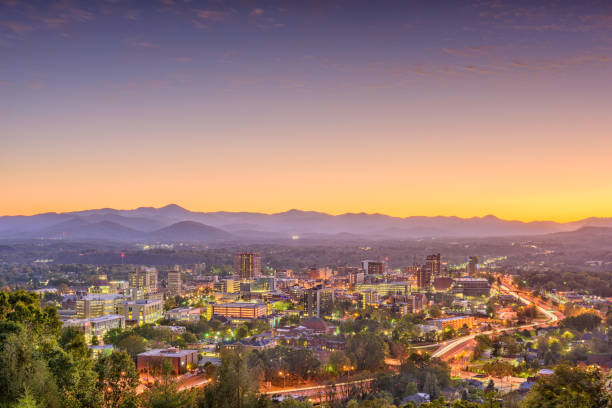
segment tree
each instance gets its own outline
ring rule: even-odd
[[[242,324],[236,328],[236,330],[235,334],[236,338],[241,339],[247,337],[249,333],[248,327],[246,325]]]
[[[163,380],[165,381],[155,383],[154,387],[144,392],[140,398],[141,403],[140,408],[193,408],[196,406],[195,395],[192,391],[179,391],[175,382],[171,380]]]
[[[502,360],[494,360],[484,364],[482,368],[484,372],[494,377],[504,377],[512,375],[514,371],[514,366],[511,364]]]
[[[40,408],[41,406],[32,395],[27,388],[26,388],[23,395],[17,402],[14,406],[14,408]]]
[[[361,370],[375,370],[383,366],[387,346],[383,339],[379,335],[373,334],[359,333],[349,338],[346,349],[348,354],[352,361],[354,366]]]
[[[95,366],[95,370],[98,376],[97,381],[97,387],[103,397],[105,407],[114,408],[131,408],[137,406],[137,400],[135,391],[139,381],[138,373],[132,359],[126,352],[114,351],[106,356],[101,356]]]
[[[432,400],[436,399],[440,394],[440,389],[437,377],[432,373],[427,373],[425,379],[423,387],[423,392],[429,394],[431,399]]]
[[[544,377],[534,384],[532,388],[528,393],[522,403],[522,407],[529,408],[545,408],[562,407],[585,408],[602,408],[607,407],[609,402],[609,397],[605,392],[605,384],[604,379],[599,369],[594,367],[589,367],[583,368],[564,365],[559,365],[555,370],[553,375]]]
[[[219,407],[244,408],[251,406],[257,402],[259,397],[257,391],[258,383],[247,366],[246,361],[246,356],[238,352],[225,351],[221,355],[221,364],[216,371],[214,380],[206,389],[200,403],[200,407],[205,408],[215,408]]]
[[[413,395],[417,393],[418,391],[417,385],[414,381],[410,381],[407,385],[405,390],[404,393],[407,396]]]
[[[439,305],[435,304],[429,308],[429,315],[433,318],[438,318],[442,315],[442,311]]]
[[[594,313],[588,312],[575,316],[567,317],[561,321],[560,326],[577,331],[583,332],[586,331],[592,331],[600,325],[601,325],[602,320],[599,316]]]
[[[135,360],[137,355],[145,351],[146,349],[146,342],[144,338],[140,336],[136,335],[129,335],[118,342],[117,346],[125,351]]]
[[[348,366],[351,366],[351,362],[344,352],[340,351],[334,351],[329,355],[328,365],[335,374],[340,374],[349,370]]]

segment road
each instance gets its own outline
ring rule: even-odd
[[[507,329],[496,329],[457,338],[448,342],[431,355],[439,358],[446,357],[451,357],[464,349],[466,344],[472,340],[478,335],[489,335],[509,330]],[[531,328],[544,325],[549,325],[559,320],[559,316],[554,312],[548,310],[541,306],[541,304],[534,300],[530,300],[522,296],[506,286],[507,285],[501,284],[500,289],[510,294],[526,305],[527,304],[534,303],[538,310],[547,317],[547,320],[543,322],[531,323],[512,328],[514,330]]]
[[[302,397],[307,398],[314,403],[318,403],[322,401],[327,400],[329,396],[336,397],[338,396],[345,397],[349,391],[355,388],[369,389],[370,386],[374,378],[367,378],[365,379],[353,380],[339,383],[319,385],[300,387],[286,388],[264,391],[262,393],[272,396],[281,396]]]

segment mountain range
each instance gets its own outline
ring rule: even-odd
[[[130,210],[120,210],[108,208],[62,213],[47,213],[30,216],[0,216],[0,239],[60,239],[85,241],[150,242],[177,242],[208,243],[268,240],[282,240],[295,238],[348,240],[353,239],[404,239],[458,237],[470,238],[485,237],[527,236],[574,231],[584,227],[612,227],[612,218],[590,218],[575,222],[563,223],[548,221],[527,222],[506,220],[490,215],[483,217],[464,218],[456,217],[433,217],[415,216],[402,218],[379,214],[351,213],[332,215],[320,212],[295,210],[272,214],[249,212],[192,212],[173,203],[162,208],[142,207]]]

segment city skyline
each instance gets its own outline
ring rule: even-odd
[[[27,215],[107,207],[134,208],[144,205],[159,207],[175,202],[194,211],[247,211],[277,213],[293,208],[339,214],[350,212],[380,213],[395,216],[447,216],[472,217],[493,214],[503,219],[568,221],[611,216],[612,188],[608,180],[612,147],[610,105],[612,62],[611,5],[600,1],[540,3],[487,1],[431,5],[424,2],[389,3],[376,9],[363,2],[188,3],[183,1],[82,3],[66,1],[37,5],[7,0],[0,2],[0,120],[3,124],[0,154],[1,215]]]

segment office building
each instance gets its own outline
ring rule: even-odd
[[[474,276],[477,274],[478,270],[478,263],[479,261],[477,256],[470,256],[467,263],[466,268],[466,273],[470,276]]]
[[[359,283],[363,283],[364,281],[364,272],[358,271],[352,271],[348,273],[348,283],[350,286],[354,286]]]
[[[158,274],[157,269],[150,267],[138,267],[136,270],[129,273],[129,287],[134,288],[142,289],[146,293],[153,292],[157,292]]]
[[[259,303],[228,303],[224,304],[213,304],[213,315],[216,315],[231,318],[253,319],[267,315],[267,305]]]
[[[100,339],[110,330],[117,328],[125,328],[125,321],[124,317],[120,315],[111,314],[97,317],[81,319],[70,319],[63,322],[63,327],[72,327],[82,332],[87,340],[89,342],[94,335]]]
[[[165,365],[169,362],[172,369],[172,373],[176,375],[185,373],[196,368],[198,361],[198,354],[196,350],[183,350],[176,348],[169,348],[167,349],[154,349],[137,355],[137,368],[140,373],[149,373],[160,374]]]
[[[115,314],[117,306],[123,299],[123,295],[113,294],[89,294],[91,295],[86,295],[81,298],[76,300],[76,318],[83,319],[97,317],[106,315]]]
[[[355,286],[355,292],[362,292],[372,290],[384,296],[397,294],[404,295],[410,293],[411,288],[410,283],[406,282],[383,282],[379,283],[357,283]]]
[[[239,276],[241,280],[251,280],[261,275],[261,258],[259,254],[255,253],[239,253],[235,255],[234,264],[234,272]]]
[[[234,294],[240,292],[240,282],[236,281],[232,279],[225,279],[214,283],[214,290],[217,292]]]
[[[164,316],[166,320],[177,321],[199,321],[202,313],[202,308],[182,307],[184,308],[176,308],[166,311]]]
[[[428,255],[426,258],[424,269],[426,269],[429,273],[430,278],[440,276],[441,270],[441,258],[439,253],[437,254]]]
[[[273,291],[276,289],[276,278],[272,277],[260,277],[253,280],[246,280],[240,282],[240,293],[249,293],[251,292],[256,293],[261,293]]]
[[[419,267],[416,272],[416,277],[417,287],[420,288],[427,288],[431,286],[431,273],[429,269],[424,266],[423,267]]]
[[[457,330],[465,326],[469,328],[473,327],[474,323],[474,318],[471,316],[457,316],[453,317],[429,320],[427,324],[431,325],[436,326],[438,330],[443,330],[450,327]]]
[[[174,269],[168,272],[167,291],[169,296],[180,296],[182,293],[182,279],[181,272],[179,267],[175,267]]]
[[[455,279],[454,284],[453,292],[462,294],[465,296],[489,296],[490,292],[491,286],[488,280],[484,278],[466,277],[463,277]]]
[[[378,307],[378,305],[380,301],[380,297],[379,293],[373,290],[368,290],[361,292],[362,298],[362,307],[365,308],[368,306]]]
[[[335,301],[335,292],[333,288],[324,288],[320,285],[316,286],[316,287],[305,290],[302,298],[302,302],[304,309],[304,315],[310,317],[320,317],[321,309],[329,309]]]
[[[162,318],[163,318],[163,302],[160,300],[138,300],[134,301],[128,301],[118,304],[118,314],[123,315],[127,323],[134,325],[140,325],[154,323]]]
[[[385,262],[382,261],[364,260],[360,263],[362,263],[362,268],[365,274],[368,275],[380,275],[384,274],[386,268],[385,267]]]

